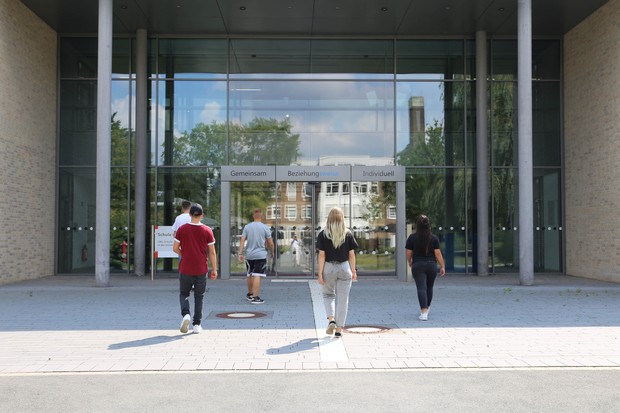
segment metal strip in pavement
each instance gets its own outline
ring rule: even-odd
[[[326,336],[325,332],[328,323],[322,296],[322,286],[315,280],[308,281],[310,287],[315,323],[316,331],[319,347],[321,362],[331,362],[348,361],[348,357],[342,340]]]

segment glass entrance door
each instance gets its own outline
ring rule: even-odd
[[[362,276],[396,276],[396,206],[394,200],[395,184],[391,182],[346,182],[232,182],[230,205],[231,246],[230,251],[231,275],[245,275],[245,265],[239,258],[239,242],[244,226],[252,221],[251,212],[256,207],[263,209],[263,221],[270,229],[276,252],[273,259],[268,259],[269,275],[286,278],[302,278],[315,277],[317,269],[316,237],[323,228],[330,210],[335,206],[343,209],[347,227],[351,229],[359,245],[356,255],[358,274]]]

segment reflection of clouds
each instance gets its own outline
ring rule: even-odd
[[[222,107],[217,101],[212,101],[204,104],[203,109],[199,116],[200,122],[206,123],[210,123],[215,120],[220,123],[225,121],[225,116],[221,116],[223,115]]]
[[[238,123],[246,123],[256,117],[272,118],[283,120],[289,115],[292,133],[300,135],[300,144],[301,159],[317,159],[327,154],[389,156],[393,156],[393,83],[387,82],[250,82],[234,82],[231,94],[231,121]],[[243,90],[253,89],[252,93]]]
[[[129,94],[121,98],[113,100],[111,106],[111,110],[112,114],[116,113],[115,120],[120,121],[122,128],[129,128],[129,121],[130,109],[135,107],[135,97],[132,97],[130,107],[130,103]],[[131,120],[134,120],[133,124],[135,125],[134,115]]]

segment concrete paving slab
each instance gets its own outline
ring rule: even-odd
[[[178,331],[180,320],[177,279],[171,278],[151,279],[126,276],[112,276],[111,287],[96,287],[93,277],[53,277],[0,287],[0,375],[71,372],[198,371],[374,370],[554,367],[567,368],[597,367],[620,368],[620,285],[565,276],[537,276],[535,286],[519,286],[517,276],[506,275],[485,277],[450,275],[437,281],[429,322],[420,322],[415,285],[394,280],[361,280],[353,284],[350,298],[349,325],[386,327],[380,332],[346,332],[337,340],[324,336],[326,323],[317,281],[289,282],[266,279],[261,295],[267,303],[254,306],[246,301],[244,280],[208,281],[202,334],[183,334]],[[218,313],[263,311],[267,316],[247,319],[219,318]]]

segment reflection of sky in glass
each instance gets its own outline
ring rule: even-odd
[[[321,158],[330,156],[353,157],[393,157],[395,152],[402,151],[410,141],[409,118],[409,100],[413,97],[424,97],[424,124],[426,128],[437,120],[440,125],[444,125],[444,83],[430,81],[408,82],[398,82],[396,88],[396,114],[394,110],[394,83],[389,81],[293,81],[245,80],[229,82],[229,115],[231,123],[247,125],[256,118],[273,119],[290,122],[292,133],[300,135],[299,163],[316,162]],[[158,146],[158,157],[162,159],[164,138],[166,129],[171,129],[176,137],[189,133],[200,123],[226,123],[226,82],[212,81],[174,81],[174,108],[172,120],[166,116],[166,89],[172,82],[160,81],[159,86],[159,100],[156,116],[151,116],[151,129],[155,131],[155,121],[158,122]],[[113,106],[121,108],[129,105],[127,82],[118,82],[113,89]],[[396,148],[394,148],[394,121],[396,117]],[[126,114],[124,118],[118,117],[126,126],[127,118]],[[119,110],[119,115],[128,112]]]
[[[230,121],[244,125],[256,118],[272,118],[282,121],[288,119],[292,126],[292,133],[300,135],[300,161],[316,161],[323,156],[340,155],[384,157],[393,157],[393,83],[364,81],[352,82],[343,81],[333,82],[290,82],[248,81],[246,82],[231,82],[230,101]]]
[[[130,111],[135,105],[135,97],[130,107],[129,89],[130,81],[112,81],[111,100],[111,112],[114,116],[116,112],[114,119],[120,121],[122,127],[129,128]]]
[[[424,97],[424,124],[426,129],[437,120],[440,126],[444,124],[444,82],[407,82],[407,83],[397,83],[396,101],[397,109],[397,152],[401,151],[406,147],[409,142],[410,137],[409,120],[409,100],[413,97]]]
[[[163,145],[166,129],[172,129],[174,136],[178,137],[185,133],[190,133],[200,123],[209,124],[213,122],[226,123],[226,82],[188,81],[180,81],[174,82],[174,96],[172,118],[166,115],[166,88],[173,83],[161,81],[159,85],[159,101],[157,113],[158,131],[158,157],[162,160]]]

